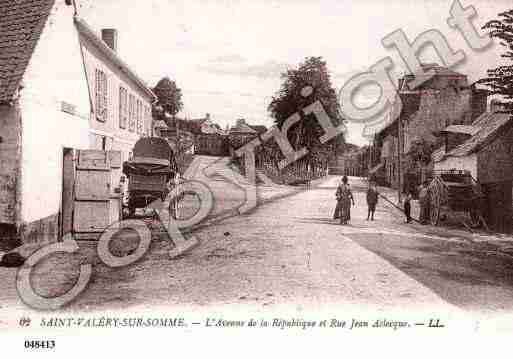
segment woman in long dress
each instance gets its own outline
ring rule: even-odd
[[[350,212],[351,204],[354,205],[354,199],[351,191],[349,187],[347,176],[343,176],[341,184],[338,186],[336,195],[337,201],[337,206],[336,210],[335,217],[340,217],[340,224],[346,224],[350,219]]]

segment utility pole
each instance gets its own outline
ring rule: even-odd
[[[397,148],[398,156],[397,164],[398,180],[398,201],[399,205],[401,204],[402,200],[402,184],[403,180],[402,175],[402,158],[403,134],[402,117],[399,113],[398,120],[398,139],[397,144],[398,150]]]
[[[371,177],[370,170],[372,169],[373,145],[373,140],[371,139],[369,139],[368,156],[367,171],[367,175],[369,182]]]
[[[182,154],[180,148],[179,124],[179,122],[175,115],[173,115],[173,119],[175,123],[176,133],[176,146],[175,163],[176,167],[175,180],[175,188],[177,187],[176,186],[180,185],[180,180],[181,174],[180,176],[177,160],[182,160],[178,157],[183,155]],[[179,211],[180,207],[179,204],[180,200],[178,199],[176,200],[175,201],[175,218],[178,219],[179,217]]]

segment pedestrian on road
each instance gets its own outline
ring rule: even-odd
[[[421,224],[425,225],[428,224],[429,220],[429,214],[430,210],[429,206],[430,202],[430,195],[428,185],[428,181],[424,181],[424,182],[419,192],[420,215],[419,221],[420,219]]]
[[[343,176],[342,181],[339,185],[337,189],[336,195],[337,201],[337,207],[335,211],[335,216],[340,215],[340,224],[347,224],[350,219],[350,213],[351,203],[354,207],[355,204],[353,196],[351,191],[349,187],[348,180],[347,176]]]
[[[369,186],[366,197],[368,208],[368,213],[367,220],[369,220],[373,221],[374,219],[374,215],[376,207],[378,200],[378,193],[374,184],[375,183],[369,182]]]
[[[413,193],[409,192],[406,197],[404,201],[404,211],[406,218],[406,223],[410,223],[412,218],[411,217],[411,206],[412,194]]]

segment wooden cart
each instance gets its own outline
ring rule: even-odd
[[[176,173],[176,167],[173,152],[167,141],[161,138],[147,137],[139,140],[135,145],[133,151],[133,158],[123,163],[123,172],[128,178],[128,214],[131,218],[134,215],[137,208],[145,208],[154,201],[159,200],[164,200],[166,196],[169,192],[170,180],[174,178]]]
[[[430,221],[432,225],[438,225],[440,221],[446,217],[446,212],[464,212],[463,224],[468,228],[476,228],[480,226],[487,227],[483,217],[482,210],[484,207],[485,197],[478,182],[472,177],[469,171],[459,170],[445,170],[441,171],[434,171],[429,187],[430,203]]]

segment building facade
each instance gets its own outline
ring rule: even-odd
[[[118,35],[116,29],[103,29],[100,36],[95,33],[83,19],[76,17],[75,22],[78,30],[81,48],[84,58],[86,77],[91,98],[91,109],[89,139],[91,149],[110,150],[122,151],[122,161],[127,161],[135,143],[142,136],[152,136],[152,105],[156,99],[154,94],[137,74],[126,65],[118,55],[117,40]]]
[[[116,57],[112,51],[110,60],[104,57],[106,52],[100,37],[95,35],[79,17],[74,2],[62,0],[33,0],[29,2],[0,0],[0,14],[9,14],[0,18],[0,96],[0,240],[7,240],[14,236],[24,242],[47,240],[52,241],[57,238],[63,190],[63,154],[68,149],[119,149],[127,151],[143,131],[129,131],[125,136],[115,129],[113,121],[118,121],[115,107],[120,106],[114,94],[116,85],[124,84],[139,97],[140,105],[133,111],[140,111],[143,119],[144,107],[149,105],[153,96],[150,90],[142,90],[143,84],[136,85],[127,73],[115,75]],[[119,66],[117,71],[127,71]],[[111,80],[119,76],[119,82]],[[94,61],[98,66],[90,66]]]
[[[398,88],[399,104],[394,105],[389,116],[390,120],[376,135],[374,143],[381,151],[380,161],[372,163],[372,168],[383,171],[385,184],[398,189],[399,183],[403,183],[403,190],[410,190],[416,187],[424,180],[428,178],[433,168],[433,164],[430,160],[430,153],[442,144],[441,132],[448,126],[453,125],[465,126],[470,124],[486,110],[487,102],[487,91],[481,90],[469,85],[467,76],[453,71],[436,64],[422,64],[423,71],[432,71],[435,75],[416,88],[411,87],[410,82],[415,79],[415,75],[409,74],[399,79]]]
[[[482,209],[487,225],[493,230],[501,232],[511,232],[513,228],[513,120],[510,114],[502,112],[487,112],[475,120],[473,124],[466,129],[467,135],[458,143],[454,142],[447,147],[439,150],[434,157],[434,170],[468,170],[472,176],[480,184],[486,197],[485,208]],[[445,133],[445,137],[450,137],[455,129],[449,129]]]
[[[228,135],[228,139],[230,147],[232,151],[237,149],[241,147],[259,135],[259,131],[246,123],[245,119],[240,118],[236,121],[235,125],[230,128]]]

